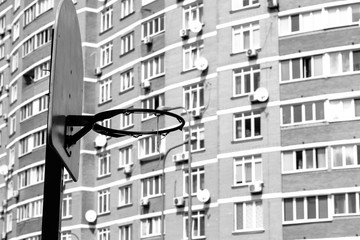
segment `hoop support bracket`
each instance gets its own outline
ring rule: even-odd
[[[166,135],[171,132],[178,130],[182,130],[185,124],[185,120],[180,116],[174,113],[162,110],[152,109],[133,108],[129,109],[119,109],[106,111],[98,113],[94,115],[72,115],[66,116],[65,137],[65,142],[64,146],[67,150],[78,141],[85,135],[92,130],[100,134],[113,137],[120,137],[129,136],[138,137],[144,135],[151,135],[153,134]],[[103,121],[104,119],[108,119],[120,114],[124,114],[127,115],[135,113],[142,113],[140,112],[152,113],[158,117],[164,115],[172,117],[178,120],[179,124],[174,127],[162,129],[153,130],[149,131],[136,131],[120,130],[108,128],[100,125],[96,122]],[[83,127],[74,134],[72,134],[73,130],[73,127]]]

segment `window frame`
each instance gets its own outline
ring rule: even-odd
[[[263,180],[263,163],[261,154],[257,154],[255,155],[251,155],[236,157],[234,157],[233,165],[234,167],[234,183],[233,181],[234,186],[246,186],[252,184],[256,182],[262,182]],[[249,163],[251,167],[251,172],[250,174],[251,180],[247,182],[247,176],[246,167]],[[241,169],[241,174],[240,178],[238,178],[237,173],[238,173],[237,168],[238,166],[242,166]],[[257,169],[255,165],[260,164],[260,173],[257,173]],[[241,181],[239,181],[240,179],[241,177]]]
[[[155,175],[153,176],[152,176],[141,179],[141,198],[155,198],[161,196],[162,196],[162,183],[163,179],[162,179],[161,175]]]
[[[232,52],[233,54],[242,53],[248,50],[249,49],[260,49],[261,47],[260,40],[261,42],[260,27],[259,21],[255,21],[253,22],[245,23],[232,27]],[[243,37],[245,32],[249,32],[249,45],[247,48],[246,44],[247,38]],[[258,32],[258,35],[255,34],[255,32]]]
[[[189,71],[195,69],[196,67],[195,62],[196,64],[197,59],[199,59],[202,55],[204,49],[204,45],[203,41],[199,41],[194,43],[193,43],[183,46],[183,71]]]
[[[257,111],[249,111],[245,112],[235,113],[233,116],[233,137],[234,141],[244,141],[254,139],[258,139],[262,138],[261,131],[261,112]],[[250,119],[250,136],[246,136],[246,120],[247,120]],[[235,137],[238,135],[237,122],[240,121],[241,123],[241,137]],[[256,133],[256,119],[259,119],[259,127],[260,127],[259,131],[260,131],[258,135]]]
[[[110,189],[104,189],[99,191],[98,192],[97,200],[98,202],[97,207],[97,211],[99,215],[101,215],[105,214],[110,213]]]
[[[320,147],[306,148],[291,150],[282,151],[281,153],[282,173],[283,174],[299,173],[304,172],[309,172],[327,170],[328,168],[328,163],[329,155],[327,147],[323,146],[325,147]],[[324,156],[324,162],[325,166],[321,168],[319,163],[319,167],[316,167],[316,161],[322,159],[318,159],[318,155],[317,154],[319,150],[323,150]],[[312,168],[308,168],[308,159],[307,159],[309,151],[313,152],[312,153]],[[285,162],[290,160],[292,164],[288,163],[290,164],[292,168],[291,170],[285,170],[286,166],[288,166]],[[301,159],[298,160],[298,155],[297,157],[298,152],[300,154],[301,152]],[[298,168],[298,164],[301,164],[301,168]],[[288,154],[289,158],[285,156]]]
[[[252,201],[240,202],[234,203],[234,232],[245,232],[260,231],[264,231],[264,220],[262,217],[260,226],[257,226],[258,222],[258,214],[260,214],[263,218],[263,211],[264,213],[263,206],[263,201],[261,200],[254,200]],[[251,226],[248,225],[248,211],[251,211],[251,216],[250,220],[252,220]],[[238,224],[239,218],[242,218],[242,222],[243,228],[239,228]],[[243,208],[242,209],[241,213],[237,212],[239,208]],[[260,208],[258,208],[259,204],[260,202]],[[250,209],[248,209],[248,206],[250,206]],[[257,211],[261,211],[260,213]]]
[[[112,77],[109,77],[105,79],[100,81],[99,84],[99,104],[103,104],[108,102],[111,101],[112,101]]]
[[[118,200],[118,207],[122,207],[132,205],[132,185],[127,185],[119,187]]]
[[[133,88],[134,88],[134,68],[130,69],[121,73],[120,76],[120,93],[126,92],[127,91]]]
[[[191,196],[196,196],[198,192],[199,192],[205,189],[205,168],[203,167],[199,167],[195,168],[190,169],[192,170],[191,177],[192,177],[191,182],[192,183],[191,188]],[[188,197],[189,197],[188,189],[188,185],[189,175],[188,170],[184,170],[183,173],[183,195],[181,196]],[[194,183],[196,183],[196,187],[195,188]]]
[[[202,151],[206,149],[206,144],[205,146],[206,141],[205,134],[205,125],[203,124],[199,124],[191,126],[190,133],[191,131],[191,137],[192,137],[197,140],[191,141],[191,151],[192,153]],[[183,130],[183,141],[185,141],[188,139],[189,135],[189,127],[185,127]],[[189,147],[187,143],[183,146],[184,152],[185,152],[189,151]]]
[[[101,11],[100,16],[100,33],[102,33],[112,28],[113,26],[113,7],[112,5],[104,8],[105,9]]]
[[[111,156],[110,152],[105,152],[98,156],[98,176],[99,178],[104,177],[111,175]]]
[[[260,64],[254,64],[256,65],[251,65],[247,67],[238,68],[233,70],[233,97],[238,97],[245,96],[251,94],[252,94],[260,87],[261,77],[261,73]],[[249,75],[250,77],[249,83],[250,83],[249,91],[246,90],[246,81],[245,76],[246,76]],[[240,77],[240,85],[241,85],[240,89],[240,93],[237,93],[238,85],[238,77]],[[256,76],[258,73],[258,83],[256,83]]]

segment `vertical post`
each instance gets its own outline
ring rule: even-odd
[[[41,239],[48,240],[55,240],[60,239],[61,221],[61,207],[62,199],[63,177],[63,166],[62,161],[57,153],[47,144],[46,147],[45,170],[44,190],[43,197],[43,207],[42,228],[42,232]]]
[[[191,240],[192,238],[192,189],[191,191],[192,185],[192,169],[191,167],[192,163],[191,144],[191,120],[188,110],[186,110],[186,112],[188,120],[189,135],[188,140],[188,149],[189,153],[188,168],[188,193],[189,197],[188,202],[188,239]]]

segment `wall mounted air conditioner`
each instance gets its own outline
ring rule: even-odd
[[[268,0],[268,8],[271,9],[278,8],[279,6],[278,0]]]
[[[189,153],[188,151],[186,152],[175,154],[172,156],[173,162],[178,163],[183,161],[187,161],[189,158]]]
[[[185,28],[181,28],[183,29],[180,29],[179,34],[181,38],[187,38],[189,35],[189,30]]]
[[[143,197],[142,199],[141,197],[140,204],[140,205],[146,207],[144,206],[149,206],[150,202],[149,204],[149,198],[147,197]]]
[[[248,49],[246,52],[246,56],[250,58],[257,57],[257,53],[256,49],[251,48],[253,49]]]
[[[182,197],[175,197],[173,200],[174,206],[179,207],[181,207],[185,205],[185,201],[184,197],[180,196]]]
[[[192,111],[192,116],[195,118],[201,118],[202,114],[202,112],[200,108],[198,108]]]
[[[147,36],[143,38],[143,44],[148,45],[152,44],[153,39],[151,38],[153,37]]]
[[[1,27],[0,28],[0,36],[6,35],[5,34],[5,29]]]
[[[250,193],[261,193],[263,189],[263,182],[255,182],[249,185],[249,189]]]
[[[18,198],[19,196],[19,191],[18,190],[14,190],[13,192],[13,196],[14,198]]]
[[[6,54],[5,58],[7,62],[10,62],[10,58],[11,58],[10,54]]]
[[[13,31],[12,30],[12,28],[11,24],[9,24],[6,26],[6,30],[9,32]]]
[[[149,89],[151,86],[151,84],[149,80],[145,80],[141,83],[141,87],[145,89]]]
[[[100,76],[102,73],[102,69],[100,67],[96,67],[94,71],[95,76]]]
[[[132,173],[132,166],[129,164],[128,164],[124,166],[124,174],[128,175]]]

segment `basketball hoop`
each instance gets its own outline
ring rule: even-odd
[[[88,132],[92,130],[100,134],[113,137],[120,137],[127,136],[138,137],[144,135],[149,135],[153,134],[160,135],[166,135],[171,132],[178,130],[182,130],[185,124],[185,120],[180,116],[171,112],[155,109],[150,109],[132,108],[130,109],[120,109],[112,110],[101,112],[92,116],[81,116],[74,115],[66,116],[66,129],[76,126],[82,126],[83,128],[73,135],[66,135],[65,147],[69,147],[73,145],[82,137]],[[135,113],[151,113],[158,117],[164,115],[170,116],[178,120],[179,124],[173,127],[163,129],[159,129],[147,131],[136,131],[122,130],[114,129],[102,126],[96,122],[99,122],[111,118],[117,115],[122,114],[128,115]]]

